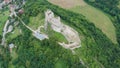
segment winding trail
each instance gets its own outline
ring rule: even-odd
[[[30,30],[30,31],[34,32],[36,31],[30,28],[30,27],[25,24],[19,16],[17,16],[18,18],[24,26]]]
[[[40,28],[44,27],[43,28],[45,27],[43,26],[38,27],[38,30],[34,30],[32,29],[23,22],[21,18],[17,16],[18,18],[24,26],[28,29],[33,32],[33,36],[40,40],[42,40],[46,38],[47,39],[49,39],[47,35],[43,33],[40,32]]]

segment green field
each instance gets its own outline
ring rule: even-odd
[[[33,29],[36,30],[39,26],[44,25],[44,16],[43,18],[40,12],[36,17],[30,17],[30,21],[28,25],[29,26]]]
[[[55,68],[67,68],[67,67],[66,63],[62,60],[58,60],[55,65]]]
[[[4,11],[6,12],[0,13],[0,35],[2,35],[2,31],[4,27],[6,20],[8,19],[9,11]]]
[[[7,40],[11,40],[17,37],[21,34],[20,29],[21,28],[16,27],[15,28],[12,33],[9,33],[7,37]]]

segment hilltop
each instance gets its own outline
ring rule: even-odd
[[[102,4],[108,5],[109,4],[107,3],[101,3],[105,0],[101,0],[102,2],[91,1],[87,0],[83,1],[83,0],[34,0],[3,0],[5,1],[0,1],[0,19],[0,27],[1,25],[0,36],[0,67],[5,68],[115,68],[120,67],[119,62],[120,57],[119,36],[119,30],[118,32],[119,24],[117,23],[118,19],[117,15],[116,17],[112,16],[112,12],[106,13],[106,10],[105,10],[98,8]],[[117,11],[118,10],[112,9],[113,11]],[[93,6],[97,4],[100,4],[96,6]],[[109,6],[105,7],[109,9]],[[110,2],[112,1],[107,1]]]

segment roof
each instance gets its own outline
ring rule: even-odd
[[[9,43],[9,48],[13,48],[14,46],[14,44],[12,42],[10,45]]]
[[[47,36],[43,34],[40,34],[36,32],[33,34],[37,39],[42,40],[46,38],[47,38]]]

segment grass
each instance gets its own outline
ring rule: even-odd
[[[2,35],[2,33],[5,23],[8,18],[9,14],[9,11],[6,11],[0,14],[0,35]]]
[[[67,65],[65,64],[66,63],[61,60],[58,60],[55,65],[55,68],[67,68]]]
[[[53,31],[53,35],[52,36],[56,37],[58,40],[58,42],[63,42],[67,43],[67,41],[65,37],[61,34],[57,32]]]
[[[7,40],[11,40],[15,38],[21,34],[20,31],[21,30],[17,27],[16,26],[12,33],[9,33],[7,36]]]
[[[70,5],[68,4],[66,2],[67,1],[69,4],[69,0],[67,0],[63,0],[61,2],[59,2],[59,4],[53,1],[56,1],[54,0],[47,0],[54,4],[64,8],[74,12],[77,13],[84,15],[89,21],[93,22],[96,27],[102,30],[103,33],[110,39],[112,39],[110,40],[114,43],[117,43],[116,36],[115,28],[113,24],[112,23],[112,22],[106,14],[99,10],[87,4],[82,0],[77,1],[79,0],[77,0],[74,2],[78,1],[78,3],[75,3],[78,5],[72,5],[72,8],[67,8],[63,6],[61,6],[62,4],[62,2],[63,1],[65,1],[66,4],[66,5]],[[79,6],[78,4],[79,2]]]
[[[10,55],[12,58],[9,64],[9,67],[7,68],[15,68],[15,67],[12,62],[15,60],[17,60],[15,59],[19,56],[18,55],[16,52],[16,48],[13,48],[12,53]]]
[[[41,14],[40,12],[36,17],[30,17],[30,23],[27,25],[30,26],[32,29],[36,30],[39,26],[44,25],[44,18]]]
[[[110,39],[115,43],[117,43],[116,38],[116,34],[114,24],[113,26],[111,19],[110,21],[109,17],[106,16],[108,15],[106,15],[97,9],[88,5],[84,6],[81,6],[83,7],[79,6],[75,7],[71,9],[70,10],[77,13],[84,14],[82,15],[86,16],[87,19],[95,24],[96,27],[102,30],[104,34],[106,34],[109,39]]]
[[[49,23],[46,33],[47,33],[49,37],[55,37],[57,40],[57,42],[63,42],[68,43],[67,39],[60,33],[53,31],[51,27],[50,28],[50,24]]]
[[[85,4],[82,0],[47,0],[50,2],[54,4],[62,7],[63,8],[71,8],[75,6],[81,5],[81,6]],[[81,4],[80,5],[80,3],[81,3]]]
[[[78,6],[71,9],[70,10],[77,13],[84,14],[82,15],[86,16],[87,19],[95,24],[95,26],[102,30],[103,33],[107,35],[106,36],[110,39],[115,43],[117,43],[116,38],[116,34],[114,24],[113,26],[111,19],[110,21],[109,17],[106,16],[108,15],[106,15],[97,9],[88,5],[87,5],[83,7]]]
[[[40,26],[44,24],[44,18],[40,15],[42,14],[39,14],[35,17],[30,17],[30,24],[29,22],[28,26],[35,30]],[[14,28],[13,33],[11,33],[7,36],[7,40],[11,40],[15,38],[21,34],[20,32],[20,28],[19,27],[15,27],[15,30]]]

